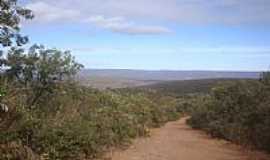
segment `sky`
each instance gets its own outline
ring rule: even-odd
[[[270,69],[270,0],[157,0],[47,0],[19,0],[21,4],[30,9],[34,12],[35,16],[34,20],[22,22],[22,32],[30,37],[30,43],[36,43],[43,44],[49,47],[54,47],[65,50],[70,50],[77,60],[87,68],[104,69],[133,69],[156,70],[218,70],[241,71],[260,71]]]

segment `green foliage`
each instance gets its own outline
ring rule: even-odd
[[[240,81],[236,79],[202,79],[200,80],[189,80],[171,81],[167,81],[154,84],[141,87],[141,88],[145,88],[152,89],[157,91],[162,92],[168,95],[177,96],[181,96],[189,94],[205,94],[209,93],[214,86],[216,86],[220,83],[225,83],[233,81]]]
[[[19,32],[20,28],[19,26],[22,18],[27,19],[32,19],[33,15],[31,11],[20,6],[18,4],[17,0],[1,0],[0,3],[0,44],[5,47],[7,46],[11,46],[14,42],[19,46],[23,45],[23,44],[27,43],[28,39],[29,38],[20,35]]]
[[[244,81],[238,82],[230,83],[218,86],[213,89],[210,96],[199,104],[192,113],[192,117],[188,122],[195,128],[199,128],[205,130],[213,136],[223,138],[235,142],[239,144],[257,147],[258,149],[262,149],[270,151],[270,134],[269,136],[270,128],[270,90],[266,83],[262,83],[262,81]]]
[[[4,88],[0,87],[0,103],[2,99],[6,94],[6,92]]]
[[[82,68],[82,65],[77,63],[68,51],[63,52],[56,49],[48,49],[43,46],[34,45],[27,51],[19,47],[27,42],[29,38],[19,35],[21,18],[29,19],[33,18],[32,12],[18,5],[17,0],[0,0],[0,43],[1,47],[8,47],[4,56],[1,48],[0,53],[0,101],[7,105],[9,110],[5,113],[0,112],[0,160],[24,160],[26,159],[33,160],[42,158],[55,160],[64,159],[70,160],[83,159],[91,159],[96,157],[105,150],[113,146],[122,145],[130,142],[130,139],[139,136],[146,136],[148,133],[148,128],[159,126],[170,120],[173,120],[179,117],[176,107],[176,100],[172,97],[164,97],[155,93],[143,91],[129,91],[125,92],[120,90],[99,91],[75,85],[71,78]]]
[[[15,48],[12,48],[8,53],[5,64],[7,68],[2,74],[3,77],[7,77],[10,82],[16,85],[27,92],[28,99],[27,100],[27,104],[31,106],[39,102],[42,97],[46,96],[48,99],[50,94],[54,92],[58,83],[71,78],[82,68],[82,65],[76,62],[74,58],[71,55],[69,51],[62,51],[55,49],[47,49],[43,46],[33,45],[29,50],[27,54],[24,53],[24,50]]]
[[[177,101],[172,97],[165,97],[156,93],[144,91],[135,91],[131,89],[123,91],[121,90],[112,90],[100,91],[66,83],[62,83],[51,99],[45,103],[41,104],[43,106],[31,109],[26,106],[19,106],[19,102],[15,103],[18,105],[16,111],[12,114],[17,115],[12,124],[6,130],[1,130],[0,134],[1,140],[0,144],[7,145],[12,142],[21,146],[22,153],[25,148],[30,148],[36,156],[48,155],[49,159],[91,159],[97,157],[109,148],[121,145],[129,144],[130,140],[138,136],[147,136],[149,128],[163,125],[165,122],[179,118],[180,114],[177,110]],[[7,155],[7,150],[3,156]],[[18,96],[16,100],[20,100]]]

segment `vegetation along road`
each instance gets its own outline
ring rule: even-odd
[[[270,158],[265,154],[257,152],[245,151],[240,147],[232,144],[223,140],[211,139],[203,132],[191,129],[186,123],[187,118],[183,118],[175,122],[167,123],[164,127],[157,129],[152,130],[150,138],[142,138],[135,140],[132,146],[128,149],[124,151],[114,151],[108,154],[106,159],[117,160],[266,160]]]

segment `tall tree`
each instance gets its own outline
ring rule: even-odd
[[[34,16],[31,10],[27,9],[23,7],[18,4],[17,0],[0,0],[0,74],[1,72],[2,67],[6,62],[6,61],[3,57],[3,53],[4,47],[17,46],[22,46],[22,45],[27,43],[28,41],[28,37],[20,35],[20,28],[21,20],[24,19],[32,19]]]
[[[33,105],[45,94],[53,93],[53,91],[56,87],[56,85],[63,81],[73,77],[83,66],[75,61],[75,59],[69,51],[62,51],[55,49],[48,49],[41,45],[33,45],[26,54],[23,50],[13,48],[9,52],[6,59],[8,68],[5,72],[5,76],[10,78],[9,79],[15,82],[30,91],[28,102],[29,105]]]
[[[14,43],[18,46],[20,46],[26,43],[27,43],[28,39],[26,36],[22,36],[19,32],[20,32],[20,24],[22,19],[32,19],[34,16],[30,10],[20,6],[17,1],[18,0],[0,0],[0,45],[2,45],[2,47],[12,46]]]
[[[39,101],[40,97],[49,93],[52,93],[58,83],[76,74],[83,66],[75,61],[74,57],[72,57],[69,51],[62,51],[55,49],[48,49],[41,45],[35,45],[26,51],[20,47],[28,42],[28,37],[20,35],[20,25],[22,19],[32,19],[34,16],[30,10],[20,6],[16,0],[0,0],[0,70],[0,81],[1,83],[3,78],[5,81],[12,82],[12,87],[15,83],[20,89],[23,88],[29,91],[28,102],[29,105],[33,105]],[[8,47],[5,57],[2,56],[5,47]],[[0,95],[4,95],[3,91],[0,86]]]

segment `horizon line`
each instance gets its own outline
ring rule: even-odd
[[[155,72],[156,70],[156,72],[161,71],[167,71],[178,72],[176,71],[182,72],[180,71],[185,72],[245,72],[249,73],[253,72],[260,73],[270,71],[268,70],[217,70],[219,69],[215,70],[210,69],[208,70],[190,69],[191,70],[187,69],[142,69],[126,68],[84,68],[81,70],[118,70],[135,71],[151,71]]]

